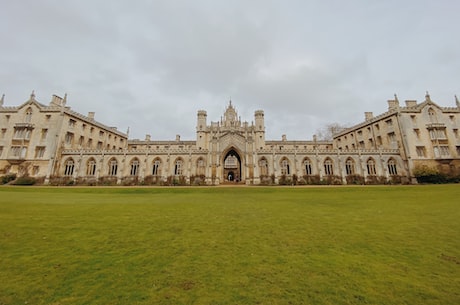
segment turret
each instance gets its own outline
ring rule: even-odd
[[[255,127],[254,125],[255,131],[255,136],[256,148],[259,149],[265,146],[265,133],[264,118],[264,114],[263,110],[257,110],[254,115],[255,119]]]
[[[199,110],[197,114],[197,127],[196,125],[197,139],[196,144],[198,149],[200,149],[205,148],[206,144],[206,135],[207,123],[206,121],[207,115],[206,111],[202,110]]]

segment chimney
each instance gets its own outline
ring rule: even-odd
[[[365,120],[368,121],[372,119],[373,117],[373,112],[365,112]]]
[[[95,112],[88,112],[88,117],[90,120],[94,120],[95,114]]]
[[[406,100],[405,103],[408,108],[417,106],[417,101],[415,100]]]
[[[176,142],[179,142],[180,140],[180,136],[178,133],[176,136]]]

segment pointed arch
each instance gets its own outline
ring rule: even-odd
[[[118,162],[116,158],[111,158],[108,163],[108,175],[111,176],[116,176],[118,172]]]
[[[183,174],[184,162],[182,158],[179,157],[175,160],[174,165],[174,175],[177,176],[182,176]]]
[[[155,176],[161,176],[161,165],[162,163],[160,158],[156,158],[153,160],[152,169],[152,175]]]
[[[75,163],[73,159],[71,158],[70,158],[65,161],[64,174],[64,176],[72,176],[74,172],[75,167]]]
[[[326,176],[330,176],[334,175],[333,166],[333,161],[329,157],[325,159],[324,164],[324,172]]]
[[[291,174],[290,167],[290,163],[287,157],[283,157],[280,162],[280,165],[281,175],[289,175]]]
[[[86,169],[86,175],[89,176],[94,176],[96,172],[96,164],[97,164],[95,159],[94,158],[90,158],[89,160],[88,158]]]
[[[345,171],[347,176],[350,175],[354,175],[355,173],[355,164],[354,160],[350,157],[345,161]]]
[[[312,171],[312,164],[311,160],[308,157],[303,160],[303,174],[308,176],[313,174]]]
[[[138,158],[133,158],[130,163],[130,175],[133,176],[137,176],[139,173],[139,167],[140,163]]]
[[[266,158],[265,157],[261,157],[263,158],[260,158],[258,163],[259,167],[259,172],[260,176],[267,176],[268,174],[268,162]]]
[[[390,176],[393,176],[398,175],[397,164],[394,158],[390,158],[387,163],[388,171]]]
[[[366,163],[367,169],[367,171],[368,175],[373,176],[377,175],[376,174],[376,164],[374,159],[373,158],[369,158]]]
[[[197,159],[196,166],[196,173],[198,176],[202,176],[205,175],[206,167],[206,163],[204,159],[204,158],[201,157]]]

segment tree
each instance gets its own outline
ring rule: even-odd
[[[316,131],[316,136],[318,140],[328,141],[332,140],[334,135],[346,129],[347,127],[338,123],[330,123],[321,128]]]

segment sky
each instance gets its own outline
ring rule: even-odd
[[[456,0],[278,0],[192,0],[139,0],[133,1],[111,0],[2,0],[0,7],[0,94],[5,94],[5,106],[17,106],[27,101],[33,89],[39,102],[48,104],[53,94],[60,96],[67,94],[67,105],[83,115],[95,110],[96,120],[125,132],[129,129],[129,138],[143,139],[149,133],[153,140],[174,140],[178,133],[182,140],[195,140],[197,110],[206,110],[208,123],[219,121],[231,99],[242,120],[251,123],[254,119],[254,111],[261,109],[265,114],[266,140],[279,140],[285,134],[288,140],[310,140],[317,131],[328,124],[354,125],[364,121],[364,111],[370,111],[377,115],[388,110],[387,101],[397,95],[402,105],[406,99],[423,101],[428,90],[432,100],[441,106],[455,106],[455,95],[460,95],[460,1]]]

